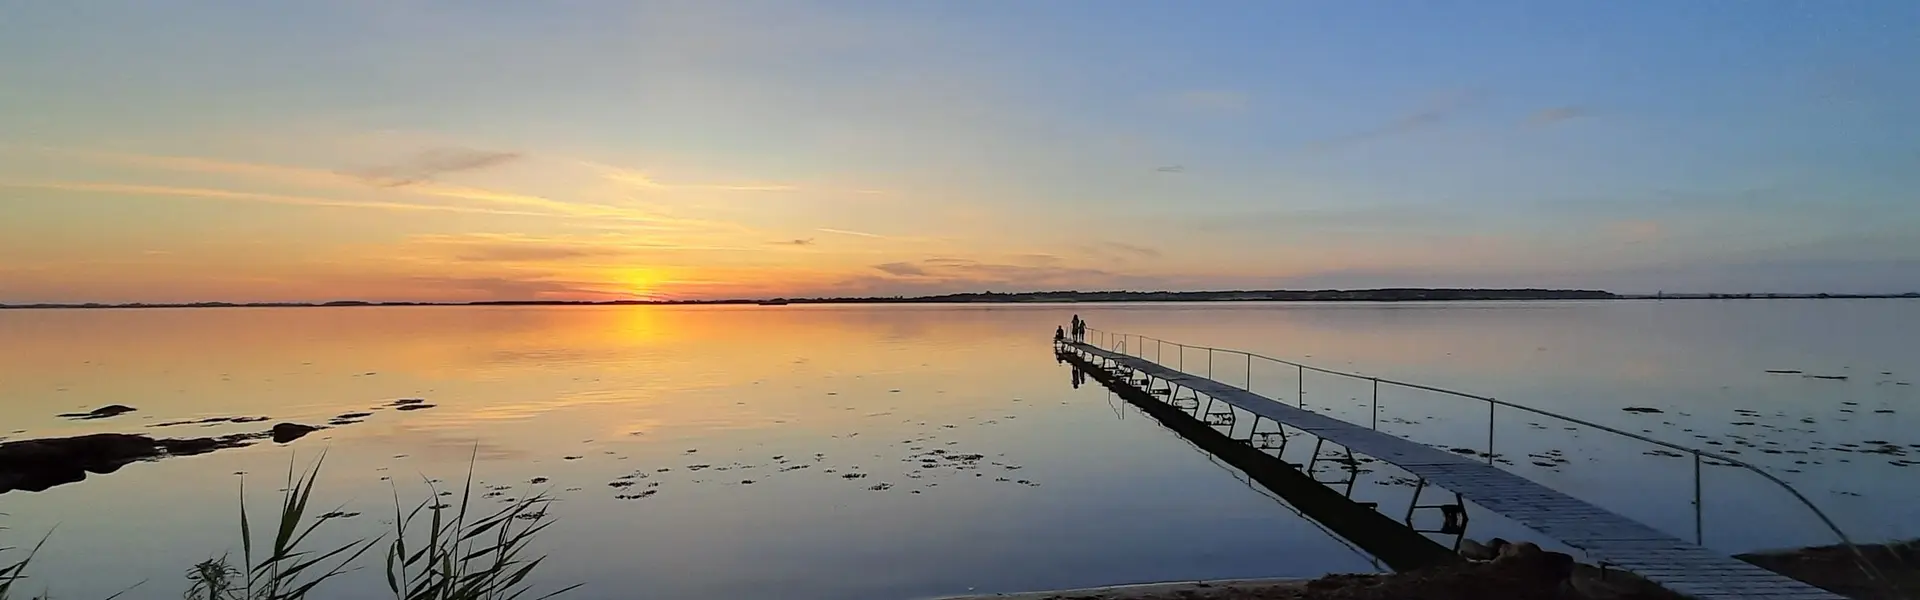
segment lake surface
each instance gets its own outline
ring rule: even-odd
[[[341,413],[374,413],[285,446],[269,444],[136,465],[44,492],[0,494],[6,547],[55,532],[31,574],[60,597],[104,597],[141,582],[125,598],[178,598],[190,563],[237,549],[239,485],[247,481],[251,504],[264,513],[288,467],[327,455],[315,504],[362,514],[324,527],[325,543],[385,532],[394,496],[426,498],[425,477],[458,484],[470,462],[494,502],[550,490],[558,523],[537,542],[552,558],[539,577],[544,585],[589,584],[569,597],[883,599],[1200,578],[1298,576],[1379,569],[1376,563],[1096,385],[1076,387],[1047,344],[1053,328],[1077,312],[1098,327],[1474,392],[1739,456],[1791,482],[1859,539],[1920,537],[1920,472],[1906,468],[1920,435],[1920,302],[1807,300],[1384,304],[1223,304],[974,306],[486,307],[0,311],[0,436],[19,439],[111,431],[183,438],[260,430],[277,421],[322,424]],[[1653,447],[1512,412],[1496,415],[1494,450],[1528,477],[1690,539],[1693,529],[1691,460],[1649,454]],[[1706,543],[1728,552],[1830,542],[1815,519],[1759,477],[1711,465],[1703,476]],[[1381,428],[1438,445],[1486,449],[1485,404],[1392,389],[1381,395]],[[1221,362],[1215,377],[1366,424],[1370,389],[1333,378]],[[1411,497],[1392,469],[1371,464],[1354,495],[1394,515]],[[337,595],[385,593],[374,563],[333,587]],[[113,419],[75,422],[55,416],[113,403],[140,409]],[[1473,536],[1525,534],[1481,511],[1468,530]],[[271,417],[267,423],[152,426],[225,415]],[[1162,357],[1197,372],[1203,353]],[[411,397],[434,407],[402,413],[389,405]],[[1767,373],[1769,369],[1848,377],[1842,380]],[[933,452],[979,459],[922,462]]]

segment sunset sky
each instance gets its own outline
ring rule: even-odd
[[[1438,286],[1586,287],[1622,291],[1915,291],[1920,282],[1920,2],[1744,0],[1602,2],[726,1],[651,2],[203,1],[156,2],[0,0],[0,303],[97,302],[706,298],[1086,289],[1207,289]]]

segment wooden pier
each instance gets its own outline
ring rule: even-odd
[[[1147,360],[1077,342],[1065,342],[1061,347],[1128,375],[1128,380],[1146,378],[1146,392],[1152,393],[1155,382],[1189,390],[1402,468],[1429,484],[1447,489],[1485,508],[1579,550],[1603,566],[1628,571],[1680,594],[1705,600],[1748,598],[1780,600],[1838,600],[1843,597],[1693,544],[1493,466],[1445,450],[1288,405],[1235,386],[1182,372]]]

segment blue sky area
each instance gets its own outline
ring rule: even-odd
[[[1920,283],[1920,3],[1907,1],[1467,2],[850,2],[0,2],[0,302],[332,299],[671,298],[1055,289],[1183,289],[1426,286],[1586,287],[1628,292],[1907,292]]]

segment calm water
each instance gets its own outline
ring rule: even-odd
[[[1902,301],[1599,302],[1595,303],[781,307],[370,308],[0,312],[0,435],[16,439],[113,431],[184,437],[259,430],[264,424],[151,428],[162,421],[253,415],[317,425],[340,413],[374,412],[373,417],[298,441],[139,464],[45,492],[0,495],[10,546],[59,526],[33,574],[61,597],[103,597],[145,580],[128,598],[177,598],[189,563],[236,549],[238,488],[244,477],[262,511],[288,465],[328,454],[317,503],[363,514],[333,525],[332,540],[381,532],[393,491],[421,498],[423,476],[458,481],[477,451],[477,477],[510,498],[550,488],[560,521],[539,543],[553,558],[541,578],[553,585],[587,581],[576,597],[735,598],[898,598],[1193,578],[1292,576],[1375,569],[1375,563],[1098,387],[1074,388],[1046,344],[1053,327],[1077,311],[1098,327],[1228,348],[1492,395],[1687,444],[1732,451],[1792,482],[1859,538],[1920,536],[1920,477],[1903,465],[1920,447],[1920,356],[1920,303]],[[1496,414],[1495,450],[1536,480],[1691,538],[1691,462],[1646,454],[1651,448],[1515,414]],[[1724,466],[1706,471],[1706,541],[1729,552],[1828,541],[1786,495]],[[1485,406],[1428,394],[1389,391],[1382,395],[1382,428],[1435,444],[1486,449]],[[1367,421],[1369,390],[1346,381],[1221,361],[1216,378],[1251,382],[1255,391]],[[1392,469],[1370,464],[1355,495],[1401,511],[1411,494]],[[112,420],[73,422],[54,415],[118,402],[141,410]],[[930,451],[983,455],[971,468],[918,462]],[[1474,512],[1474,536],[1520,533],[1494,516]],[[380,588],[375,572],[361,571],[335,588],[341,595]],[[402,398],[424,398],[432,410],[369,410]],[[1849,376],[1840,381],[1765,373],[1770,368]],[[1201,370],[1204,353],[1162,358]],[[1659,408],[1657,415],[1622,412],[1626,406]],[[1856,452],[1893,445],[1903,454]]]

